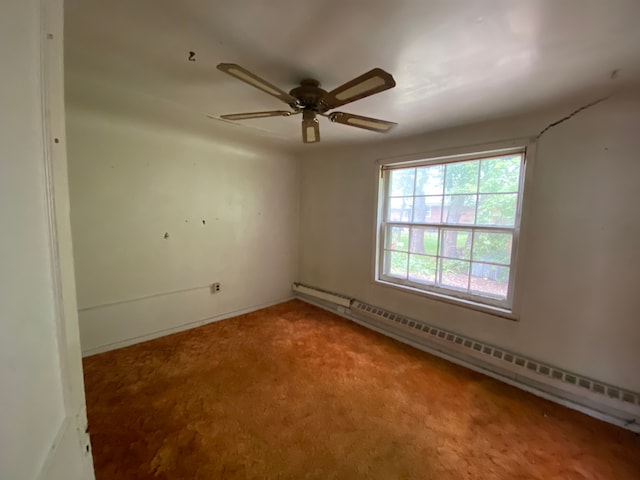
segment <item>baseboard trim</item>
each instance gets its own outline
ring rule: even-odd
[[[46,457],[36,478],[38,480],[94,480],[94,474],[88,434],[80,428],[77,416],[69,415],[63,419],[56,434]]]
[[[592,417],[640,434],[640,424],[637,417],[631,418],[624,412],[612,412],[607,410],[606,406],[599,408],[591,402],[580,403],[575,394],[571,397],[560,389],[505,370],[472,357],[464,357],[448,351],[440,345],[434,346],[422,341],[418,338],[413,338],[406,333],[390,325],[380,323],[372,319],[353,315],[350,310],[318,299],[297,293],[296,298],[310,304],[314,305],[367,328],[423,351],[474,371],[478,372],[532,394]],[[588,406],[584,403],[592,403]]]
[[[48,474],[51,470],[58,453],[60,444],[67,431],[72,423],[71,418],[67,416],[64,418],[59,426],[50,448],[37,476],[37,480],[45,480],[48,478]]]
[[[208,324],[245,314],[292,300],[295,296],[294,295],[281,299],[275,301],[226,312],[201,319],[192,321],[173,327],[156,331],[143,335],[134,337],[84,350],[81,356],[86,357],[129,346],[187,330],[199,327]]]

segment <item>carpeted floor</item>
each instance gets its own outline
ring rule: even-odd
[[[90,430],[97,480],[138,479],[361,479],[583,479],[640,480],[640,438],[636,435],[533,396],[489,378],[410,348],[298,300],[142,344],[86,358],[84,364]]]

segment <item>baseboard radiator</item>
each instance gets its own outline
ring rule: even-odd
[[[351,308],[352,299],[348,297],[324,290],[306,286],[298,283],[294,283],[292,288],[295,293],[311,297],[316,299],[347,308]]]
[[[471,368],[569,407],[636,432],[640,433],[640,394],[580,375],[465,336],[406,317],[343,295],[295,282],[293,290],[298,298],[331,311],[418,348]]]

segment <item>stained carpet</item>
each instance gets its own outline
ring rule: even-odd
[[[563,479],[640,479],[640,437],[411,348],[300,301],[291,301],[274,307],[133,346],[87,358],[84,364],[90,430],[97,480],[138,479],[484,479]]]

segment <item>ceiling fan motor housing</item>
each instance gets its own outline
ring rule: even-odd
[[[314,79],[305,79],[300,82],[300,86],[295,88],[290,91],[290,95],[298,99],[299,105],[294,107],[301,108],[305,111],[312,111],[318,113],[323,113],[330,108],[324,101],[327,91],[319,87],[321,83]]]

